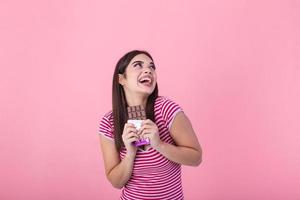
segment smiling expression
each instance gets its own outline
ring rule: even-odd
[[[143,54],[139,54],[134,57],[130,62],[127,67],[124,74],[120,74],[119,77],[119,83],[124,86],[123,87],[126,93],[143,93],[149,95],[154,91],[156,85],[157,79],[156,71],[155,70],[155,66],[152,60],[147,55]]]

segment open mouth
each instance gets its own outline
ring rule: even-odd
[[[146,86],[151,86],[152,82],[152,81],[151,77],[147,76],[144,76],[146,77],[142,77],[140,80],[139,78],[139,83],[140,83]]]

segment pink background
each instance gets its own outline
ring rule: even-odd
[[[133,49],[147,49],[156,61],[160,94],[169,97],[181,105],[192,122],[203,149],[203,162],[198,168],[183,166],[183,185],[186,199],[209,200],[300,199],[300,109],[300,3],[296,0],[261,0],[159,1],[107,1],[85,0],[63,1],[59,0],[45,1],[36,0],[22,1],[0,0],[0,122],[1,126],[0,143],[0,199],[6,200],[17,199],[48,200],[117,199],[121,191],[113,188],[105,178],[98,136],[98,121],[111,107],[111,86],[113,70],[118,59],[126,52]]]

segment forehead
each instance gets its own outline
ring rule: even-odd
[[[130,64],[136,61],[143,61],[144,63],[148,63],[153,62],[151,59],[151,58],[144,54],[139,54],[135,56],[135,58],[134,56],[130,62]]]

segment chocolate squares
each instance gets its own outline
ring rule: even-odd
[[[140,129],[142,125],[142,121],[147,119],[145,110],[143,106],[139,105],[140,106],[131,106],[127,107],[128,115],[128,121],[126,122],[133,124],[136,128],[137,130],[141,130]],[[140,136],[139,135],[139,140],[135,142],[134,143],[135,146],[141,146],[150,144],[150,142],[149,138],[143,138]]]
[[[146,113],[144,107],[140,105],[138,106],[129,106],[127,107],[128,115],[128,119],[132,119],[143,120],[147,119],[146,117]]]

